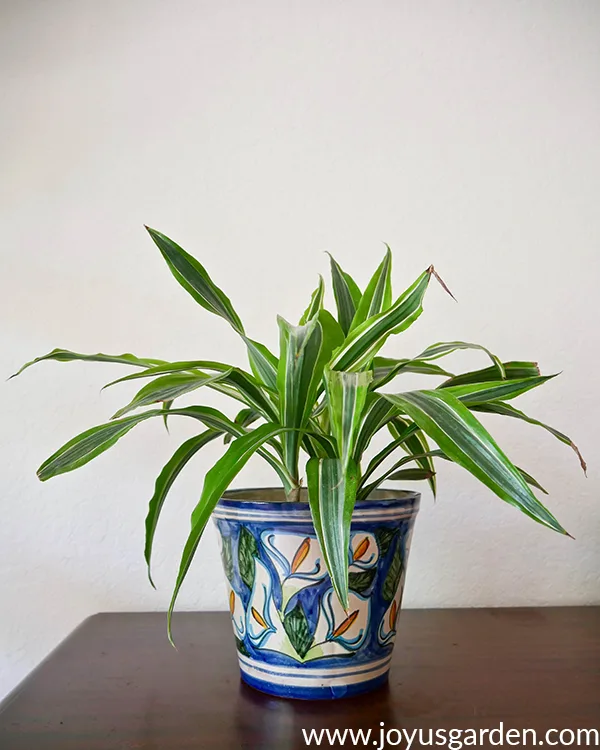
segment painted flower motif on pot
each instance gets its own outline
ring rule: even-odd
[[[255,648],[278,652],[299,659],[290,642],[284,628],[273,597],[273,584],[270,572],[262,561],[254,557],[254,580],[251,594],[246,611],[246,630],[250,641]]]
[[[384,599],[391,600],[380,622],[377,633],[378,642],[383,646],[393,643],[396,636],[398,619],[403,595],[405,574],[405,568],[404,561],[408,555],[410,543],[410,534],[403,551],[399,537],[396,543],[397,544],[386,578],[382,587],[382,592]]]
[[[235,634],[239,639],[243,639],[246,632],[246,617],[242,601],[239,595],[235,592],[233,588],[230,588],[228,600],[231,617]]]
[[[396,595],[384,614],[378,630],[378,640],[381,645],[391,644],[395,639],[397,632],[397,626],[400,609],[402,594],[402,587],[400,586]]]
[[[379,549],[374,534],[363,532],[356,532],[351,535],[350,546],[350,559],[349,572],[359,572],[373,568],[377,565],[379,558]]]
[[[292,533],[274,533],[269,530],[262,533],[261,541],[278,574],[282,588],[282,599],[281,610],[285,611],[288,602],[299,591],[305,588],[319,583],[325,579],[327,572],[323,562],[320,547],[315,537]]]
[[[369,598],[365,598],[354,592],[349,592],[348,611],[344,611],[332,587],[331,588],[326,591],[321,600],[319,615],[314,637],[314,645],[307,654],[306,659],[315,659],[327,656],[349,656],[360,648],[366,637],[369,628],[371,603]]]

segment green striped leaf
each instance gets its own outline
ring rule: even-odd
[[[451,342],[440,342],[430,346],[414,359],[421,360],[434,360],[452,353],[459,350],[479,350],[485,352],[493,362],[497,373],[496,377],[505,378],[506,375],[504,366],[500,359],[488,349],[482,345],[459,341]]]
[[[422,481],[431,478],[431,472],[420,468],[414,468],[410,469],[401,469],[386,478],[391,481]]]
[[[354,317],[361,300],[362,295],[359,288],[350,275],[344,272],[334,258],[329,253],[331,266],[332,283],[338,314],[338,321],[345,335],[348,333]]]
[[[517,467],[517,469],[525,481],[530,485],[540,490],[544,494],[548,495],[548,491],[531,475],[522,468]]]
[[[206,474],[201,495],[191,517],[191,530],[185,545],[174,589],[168,611],[168,633],[169,639],[173,644],[171,629],[172,614],[178,594],[192,562],[198,545],[209,518],[222,495],[247,462],[265,443],[285,430],[282,426],[270,424],[260,426],[251,432],[234,440],[225,453]]]
[[[237,367],[210,360],[190,360],[167,363],[111,381],[104,388],[110,387],[117,384],[143,378],[155,377],[171,373],[187,373],[204,376],[197,368],[201,368],[221,373],[223,377],[216,377],[207,383],[208,386],[225,394],[259,411],[262,415],[275,421],[278,417],[277,409],[271,400],[262,390],[260,385],[251,374]]]
[[[567,533],[555,518],[537,499],[517,469],[501,450],[484,427],[460,401],[447,391],[417,391],[396,395],[385,395],[420,426],[453,461],[466,469],[503,500],[519,509],[536,521],[563,534]]]
[[[422,430],[412,430],[413,425],[408,421],[396,415],[388,424],[389,430],[393,437],[401,440],[400,447],[410,455],[417,456],[417,464],[425,471],[429,472],[431,476],[427,480],[435,499],[437,492],[437,478],[433,458],[433,454],[430,449],[428,442]]]
[[[396,334],[408,328],[419,316],[422,312],[422,301],[430,280],[431,272],[429,268],[407,289],[389,309],[364,322],[351,332],[342,346],[336,353],[330,365],[331,369],[340,370],[359,370],[369,366],[375,355],[391,334]]]
[[[351,324],[350,331],[356,328],[370,318],[375,316],[389,308],[392,302],[391,275],[392,257],[390,248],[386,245],[387,250],[383,260],[375,272],[368,285],[361,299]]]
[[[268,389],[273,392],[277,392],[277,379],[278,361],[274,354],[264,345],[245,336],[243,336],[248,352],[248,359],[253,373],[257,380],[261,383]]]
[[[333,371],[325,368],[325,378],[331,429],[338,446],[338,454],[342,461],[342,471],[346,471],[354,451],[356,441],[361,424],[361,419],[372,375],[370,371],[354,372]]]
[[[115,413],[113,419],[120,418],[132,410],[157,403],[171,401],[200,387],[208,385],[224,378],[229,373],[225,372],[212,376],[201,373],[181,373],[162,376],[157,378],[139,390],[130,403]]]
[[[367,397],[366,404],[362,414],[360,426],[354,449],[354,457],[358,462],[369,445],[374,435],[392,419],[397,414],[398,410],[395,406],[378,394],[369,393]]]
[[[150,500],[145,525],[146,530],[144,555],[147,565],[148,576],[151,584],[154,588],[151,572],[151,559],[153,542],[161,511],[168,493],[176,479],[190,459],[203,447],[223,433],[211,429],[193,437],[183,443],[164,466],[156,481],[153,495]]]
[[[336,341],[332,341],[328,334],[328,329],[321,324],[322,317],[320,313],[303,326],[293,326],[282,318],[278,318],[280,330],[280,354],[278,376],[278,384],[280,407],[280,421],[283,426],[300,429],[306,426],[311,415],[323,375],[324,366],[329,359]],[[284,462],[293,477],[298,477],[298,461],[300,438],[298,431],[294,430],[286,433],[283,437]]]
[[[378,478],[374,481],[366,485],[361,486],[356,497],[358,501],[368,498],[370,494],[378,488],[382,483],[388,479],[392,480],[397,479],[408,479],[407,471],[412,472],[413,479],[422,480],[430,480],[435,473],[433,470],[423,468],[399,471],[400,468],[410,462],[425,458],[430,458],[436,454],[436,451],[432,451],[422,454],[404,456]]]
[[[433,375],[441,376],[451,378],[452,374],[439,366],[431,362],[415,359],[397,359],[381,357],[374,357],[373,362],[374,379],[370,389],[376,390],[384,386],[396,377],[396,375],[403,373],[411,373]]]
[[[498,369],[496,365],[493,366],[452,376],[438,387],[442,388],[493,381],[498,379]],[[534,362],[514,361],[502,363],[505,371],[506,379],[518,379],[536,377],[541,375],[538,364]]]
[[[533,487],[540,490],[543,493],[547,495],[548,491],[531,475],[523,469],[519,467],[516,467],[518,471],[526,482]],[[451,462],[451,459],[447,456],[441,450],[437,450],[432,453],[437,457],[439,457],[447,461]]]
[[[359,488],[364,487],[368,480],[385,460],[390,456],[398,449],[406,450],[405,444],[409,438],[419,430],[418,426],[411,422],[403,434],[395,439],[376,454],[370,461],[365,472],[363,474],[359,483]],[[388,426],[392,431],[392,422],[390,421]],[[395,411],[398,411],[397,407],[394,407]]]
[[[241,426],[243,429],[247,428],[257,420],[260,418],[260,414],[254,410],[246,407],[240,410],[234,419],[234,423]],[[224,443],[228,444],[231,440],[233,436],[227,433],[224,437]]]
[[[155,409],[96,426],[83,432],[70,440],[44,462],[38,470],[38,477],[42,481],[81,467],[111,447],[137,424],[153,417],[164,417],[165,413],[162,409]],[[231,421],[217,409],[198,405],[169,410],[169,415],[186,416],[199,420],[208,427],[217,431],[228,432],[236,436],[245,435],[246,431]],[[277,472],[285,486],[289,486],[289,479],[282,464],[267,452],[261,450],[260,455],[267,460]]]
[[[173,275],[183,288],[205,309],[225,319],[239,334],[244,332],[243,326],[229,299],[221,289],[215,285],[204,267],[197,260],[164,234],[146,226],[147,230],[161,253]]]
[[[249,360],[254,373],[265,386],[274,390],[276,389],[276,360],[265,346],[245,336],[243,325],[227,296],[212,280],[206,270],[197,260],[169,238],[158,231],[145,227],[159,249],[173,275],[181,285],[202,307],[226,320],[245,341],[248,351]]]
[[[338,459],[321,459],[311,458],[307,463],[306,469],[309,501],[313,522],[333,587],[343,607],[348,608],[348,577],[350,525],[355,502],[359,470],[357,464],[351,459],[347,471],[343,470],[342,462]]]
[[[512,417],[542,428],[547,431],[555,437],[561,442],[572,448],[579,460],[582,469],[586,474],[587,470],[587,465],[579,449],[569,436],[542,422],[525,414],[511,405],[503,403],[487,403],[469,406],[473,411],[497,414],[503,416]]]
[[[323,309],[323,302],[325,290],[323,277],[319,274],[319,282],[317,287],[312,294],[309,305],[300,319],[299,324],[301,326],[307,323],[318,314],[321,309]]]
[[[539,376],[521,379],[492,381],[445,387],[444,392],[450,393],[467,405],[485,403],[485,402],[510,400],[556,377],[556,375]]]
[[[122,383],[140,379],[144,379],[161,375],[183,372],[192,373],[197,372],[199,368],[217,372],[227,372],[234,368],[230,365],[210,360],[188,360],[186,361],[164,362],[158,365],[150,367],[142,371],[132,373],[114,380],[105,385],[103,389]]]
[[[34,359],[24,364],[18,371],[11,375],[9,379],[16,377],[29,367],[40,362],[52,360],[61,362],[76,361],[86,361],[110,363],[118,363],[147,368],[162,364],[164,360],[144,358],[139,358],[132,354],[128,353],[117,355],[109,355],[101,353],[89,354],[83,354],[64,349],[56,348],[49,353]]]

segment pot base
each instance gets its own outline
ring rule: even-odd
[[[350,697],[370,692],[386,684],[389,676],[389,667],[386,672],[376,678],[353,684],[344,684],[315,687],[294,687],[281,684],[276,684],[253,677],[241,670],[241,678],[244,683],[256,690],[266,694],[287,699],[304,700],[332,700]]]

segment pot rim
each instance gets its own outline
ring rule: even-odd
[[[308,500],[286,501],[284,489],[280,487],[263,487],[261,488],[243,488],[228,490],[224,492],[219,502],[222,507],[232,504],[246,506],[273,506],[282,511],[301,510],[309,510]],[[416,491],[385,488],[379,488],[371,493],[366,499],[357,501],[353,511],[375,505],[381,507],[389,503],[407,505],[417,510],[420,503],[421,493]],[[307,488],[301,488],[300,492],[306,497]]]

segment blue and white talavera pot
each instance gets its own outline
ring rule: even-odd
[[[340,698],[372,690],[387,680],[396,632],[412,530],[420,499],[419,493],[378,489],[368,500],[358,502],[353,513],[349,554],[349,609],[345,612],[333,591],[313,526],[307,502],[286,502],[282,490],[228,491],[212,514],[220,534],[223,564],[228,583],[229,603],[242,678],[248,684],[264,692],[289,698],[320,699]]]

